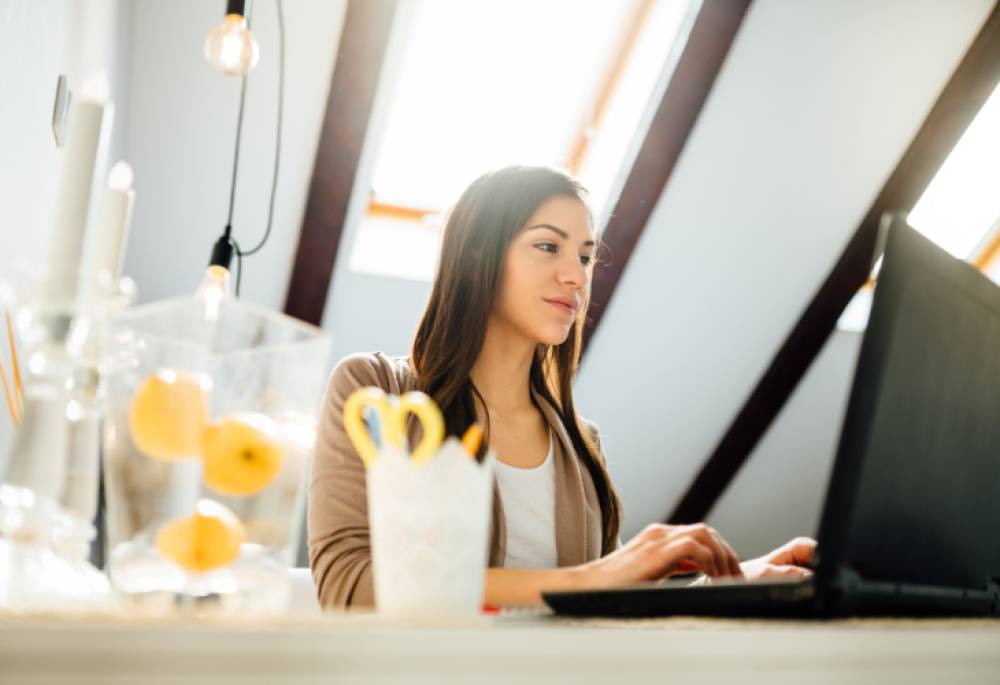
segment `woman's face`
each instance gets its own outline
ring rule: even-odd
[[[589,297],[595,247],[595,238],[589,210],[583,202],[570,196],[557,195],[544,202],[534,213],[508,246],[502,277],[492,316],[534,343],[557,345],[565,341],[580,309]]]

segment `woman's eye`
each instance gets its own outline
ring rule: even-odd
[[[543,243],[539,243],[535,244],[535,247],[554,254],[558,252],[558,246],[554,243],[547,242]],[[580,255],[580,260],[583,265],[589,265],[592,260],[592,255]]]

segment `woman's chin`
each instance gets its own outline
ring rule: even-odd
[[[540,343],[547,345],[556,346],[563,344],[568,338],[572,327],[560,326],[551,326],[539,332],[538,338]]]

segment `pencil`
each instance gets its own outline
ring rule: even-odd
[[[0,379],[2,383],[7,406],[12,422],[16,428],[19,424],[19,417],[12,397],[6,369],[1,359],[0,362]]]
[[[14,392],[17,405],[18,415],[20,414],[20,409],[23,405],[23,387],[17,354],[17,350],[14,335],[14,330],[9,309],[5,314],[13,375],[14,385]]]
[[[462,446],[469,455],[475,458],[477,454],[483,434],[482,428],[477,423],[473,423],[466,431],[462,439]]]

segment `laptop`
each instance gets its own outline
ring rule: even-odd
[[[544,600],[556,613],[577,616],[644,617],[674,615],[774,617],[1000,615],[1000,289],[970,265],[949,255],[896,217],[892,219],[885,241],[884,259],[861,348],[821,520],[814,573],[810,579],[782,582],[766,578],[749,581],[718,579],[704,585],[650,583],[620,588],[543,593]]]

